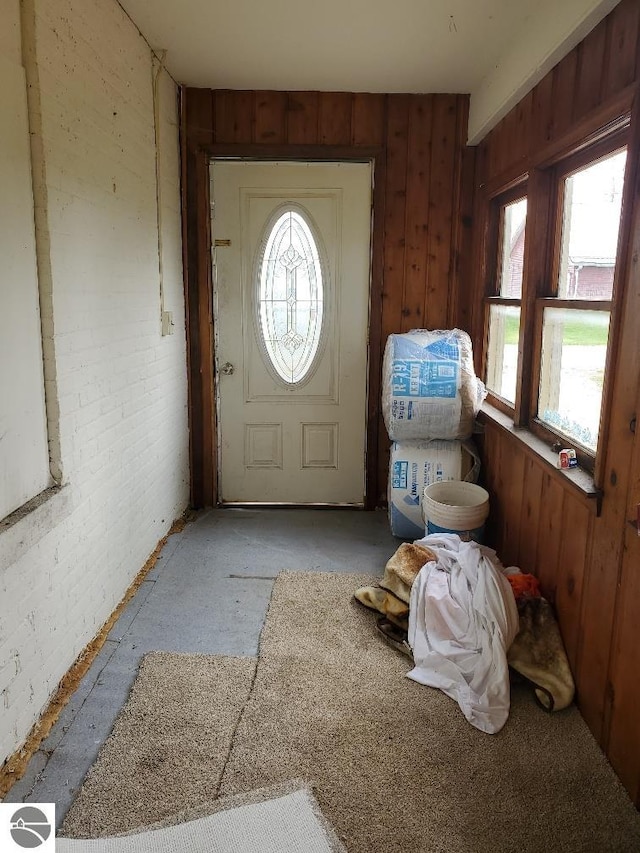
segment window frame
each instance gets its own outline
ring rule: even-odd
[[[490,318],[492,306],[518,307],[520,311],[520,331],[522,327],[522,305],[524,293],[524,266],[523,270],[523,285],[520,298],[506,297],[499,295],[504,259],[503,243],[504,233],[504,211],[506,207],[520,200],[526,200],[528,217],[528,183],[525,177],[490,198],[490,212],[487,242],[488,250],[483,308],[484,316],[482,374],[486,381],[488,366],[491,323]],[[519,334],[516,376],[516,401],[512,403],[487,386],[488,398],[491,404],[504,413],[513,416],[515,412],[518,390],[520,385],[519,376],[521,336]],[[525,219],[525,258],[526,260],[527,228]]]
[[[535,435],[553,448],[568,446],[575,448],[579,466],[594,474],[609,417],[609,405],[613,343],[613,315],[617,296],[622,244],[621,239],[627,176],[627,166],[623,181],[623,202],[618,233],[612,295],[610,300],[585,300],[558,296],[560,266],[561,262],[564,207],[564,183],[567,178],[612,155],[626,147],[628,158],[630,137],[628,125],[611,133],[593,144],[559,158],[549,169],[553,221],[549,225],[549,239],[544,292],[537,294],[533,306],[534,344],[529,392],[529,427]],[[538,408],[539,403],[542,360],[542,348],[544,309],[553,307],[574,310],[608,311],[610,319],[599,420],[599,428],[596,450],[592,451],[574,439],[570,439],[540,419]]]
[[[630,149],[630,115],[626,114],[612,127],[557,152],[551,161],[533,164],[529,172],[493,191],[488,197],[488,215],[484,254],[485,282],[483,301],[482,376],[487,377],[490,305],[495,304],[520,304],[520,327],[515,405],[511,405],[494,392],[488,390],[487,403],[513,419],[514,428],[527,430],[554,450],[567,446],[575,447],[580,467],[592,475],[596,486],[602,481],[602,448],[606,443],[610,413],[621,289],[620,282],[624,266],[625,212],[628,208],[631,189],[629,185],[630,165],[633,153]],[[597,445],[595,453],[562,435],[538,417],[538,407],[541,370],[544,309],[550,307],[586,310],[609,311],[610,317]],[[627,153],[611,300],[592,300],[558,297],[558,292],[564,208],[564,182],[566,178],[627,147]],[[500,212],[507,204],[526,196],[527,201],[522,292],[520,300],[510,300],[498,296],[502,242]]]

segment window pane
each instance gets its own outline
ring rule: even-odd
[[[502,213],[502,236],[500,274],[498,294],[503,297],[520,298],[522,293],[522,282],[527,199],[525,198],[503,206]]]
[[[509,402],[515,405],[520,313],[520,307],[497,305],[491,305],[490,310],[486,384],[488,389]]]
[[[264,249],[257,286],[260,328],[267,356],[278,375],[290,385],[303,381],[313,366],[320,342],[324,312],[324,285],[318,247],[310,227],[300,211],[288,210],[278,218],[264,241]]]
[[[616,257],[626,154],[624,150],[568,177],[564,183],[564,198],[558,293],[561,298],[611,300]]]
[[[595,452],[597,444],[609,325],[609,312],[548,308],[544,310],[541,372],[538,417],[556,431],[561,433],[569,439],[569,443],[576,442]]]

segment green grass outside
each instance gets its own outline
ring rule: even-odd
[[[563,345],[580,345],[585,346],[606,345],[608,336],[608,324],[597,325],[576,321],[564,323],[563,340]],[[519,325],[517,317],[507,316],[505,320],[505,344],[518,344]]]

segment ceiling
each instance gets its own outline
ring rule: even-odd
[[[619,1],[613,0],[398,0],[183,0],[119,0],[154,50],[166,50],[165,65],[177,82],[190,86],[212,88],[384,92],[458,92],[471,93],[470,142],[476,141]]]

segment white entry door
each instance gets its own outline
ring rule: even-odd
[[[219,493],[222,503],[363,504],[364,497],[371,216],[371,167],[369,163],[325,163],[212,161],[211,170],[212,223],[219,439]]]

